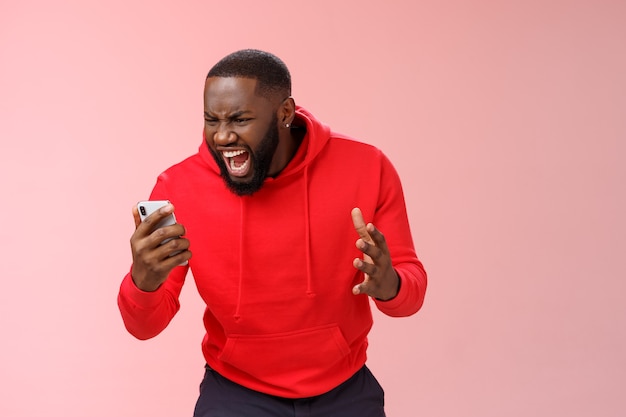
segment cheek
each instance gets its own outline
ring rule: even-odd
[[[262,139],[262,137],[257,130],[248,127],[243,128],[232,129],[237,138],[238,143],[242,145],[246,146],[253,150],[257,148]]]
[[[205,125],[203,129],[203,138],[207,144],[211,147],[215,146],[214,145],[214,139],[213,141],[215,130],[213,127]]]

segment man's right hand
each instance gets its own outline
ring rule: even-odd
[[[130,240],[133,260],[131,275],[136,286],[143,291],[155,291],[167,278],[171,270],[175,267],[183,264],[193,256],[189,250],[190,243],[188,239],[179,237],[185,235],[185,229],[180,223],[156,229],[155,226],[163,219],[172,213],[175,209],[171,203],[152,213],[142,223],[136,205],[132,210],[136,228]],[[160,243],[167,239],[172,239],[165,243]]]

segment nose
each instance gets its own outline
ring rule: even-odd
[[[228,129],[225,123],[219,123],[213,135],[214,144],[223,146],[227,145],[236,141],[236,136],[232,130]]]

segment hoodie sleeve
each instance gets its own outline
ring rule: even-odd
[[[141,340],[145,340],[155,336],[165,329],[180,307],[178,298],[180,294],[186,273],[187,267],[176,267],[170,274],[165,282],[155,292],[146,292],[136,287],[129,272],[122,281],[118,297],[118,304],[125,327],[132,335]]]
[[[164,330],[180,308],[179,298],[189,266],[181,266],[173,268],[166,281],[156,290],[152,292],[141,291],[135,284],[129,271],[122,281],[118,295],[118,306],[126,329],[135,337],[142,340],[152,338]],[[163,182],[158,181],[150,197],[151,200],[168,199]]]
[[[420,309],[424,300],[427,283],[427,276],[423,266],[415,252],[406,210],[405,201],[399,176],[390,161],[381,152],[381,174],[379,199],[373,223],[383,234],[389,249],[393,265],[400,279],[400,289],[396,297],[388,301],[374,300],[378,309],[386,315],[397,317],[412,315]]]

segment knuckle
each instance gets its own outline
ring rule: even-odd
[[[153,213],[147,217],[141,223],[151,227],[154,223],[155,225],[158,216],[158,212],[154,212],[156,213]]]
[[[139,245],[131,245],[132,250],[134,257],[145,262],[144,260],[145,256],[144,256],[146,251],[144,250],[146,249]]]
[[[163,268],[160,262],[152,262],[148,264],[146,269],[149,271],[152,276],[159,277],[163,274]]]
[[[182,248],[182,244],[181,239],[171,239],[167,244],[168,249],[175,250],[180,249]]]

